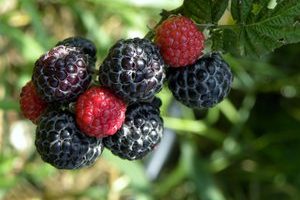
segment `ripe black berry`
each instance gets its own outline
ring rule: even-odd
[[[106,148],[110,149],[112,153],[124,159],[133,160],[142,158],[152,151],[156,145],[160,142],[163,132],[163,121],[161,117],[160,118],[159,108],[154,105],[150,103],[134,103],[127,108],[126,114],[125,121],[123,125],[119,131],[115,134],[111,136],[102,139]]]
[[[41,57],[36,61],[32,79],[38,93],[45,101],[50,102],[56,102],[65,103],[76,100],[79,94],[83,93],[87,88],[91,81],[91,74],[87,66],[87,60],[85,55],[77,51],[76,48],[63,46],[57,46],[49,51]]]
[[[85,38],[76,36],[78,37],[73,37],[67,38],[57,43],[56,46],[60,46],[61,45],[69,47],[75,47],[80,53],[85,54],[87,55],[88,59],[88,65],[91,71],[92,70],[95,68],[96,56],[96,54],[97,50],[93,42]]]
[[[133,38],[135,39],[122,40],[118,41],[110,50],[108,55],[100,67],[99,76],[99,80],[101,84],[110,88],[118,95],[128,102],[145,101],[152,98],[155,94],[161,90],[165,76],[163,60],[156,46],[146,39]]]
[[[76,126],[74,116],[70,113],[66,111],[56,110],[45,113],[41,118],[39,123],[37,127],[36,134],[35,144],[38,152],[43,160],[57,168],[62,169],[75,169],[83,167],[88,166],[94,163],[103,150],[103,144],[101,139],[97,139],[93,137],[89,137],[82,133]]]
[[[233,76],[228,65],[222,58],[218,53],[213,53],[199,59],[195,64],[180,68],[175,68],[169,69],[168,74],[169,88],[177,100],[189,107],[198,108],[207,108],[212,107],[224,99],[228,94],[230,90],[231,85],[233,78]]]

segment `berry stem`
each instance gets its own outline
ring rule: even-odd
[[[233,29],[237,27],[237,25],[221,25],[209,23],[205,24],[196,24],[198,28],[212,28],[227,29]]]

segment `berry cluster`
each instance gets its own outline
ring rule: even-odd
[[[169,88],[177,100],[192,108],[207,108],[215,105],[228,95],[232,80],[232,75],[228,65],[218,53],[212,53],[202,56],[204,47],[204,35],[197,28],[193,21],[183,16],[174,16],[167,19],[155,29],[154,44],[151,40],[137,38],[117,41],[110,49],[108,54],[100,66],[99,70],[95,70],[96,58],[96,47],[91,41],[80,37],[71,37],[59,42],[35,62],[32,78],[22,89],[20,96],[20,104],[23,115],[37,125],[35,143],[36,149],[44,161],[60,169],[75,169],[92,165],[101,154],[105,147],[119,157],[130,160],[141,159],[154,149],[160,141],[163,135],[163,123],[159,108],[162,102],[155,96],[161,89],[167,79]],[[99,79],[92,82],[92,75],[96,72]]]
[[[91,41],[78,37],[71,37],[60,42],[37,60],[34,67],[32,78],[22,89],[20,96],[20,103],[22,112],[26,118],[37,124],[35,143],[37,151],[44,161],[60,169],[76,169],[92,165],[101,154],[105,146],[118,156],[128,159],[141,159],[159,143],[163,133],[163,122],[160,116],[158,99],[154,95],[161,90],[165,76],[164,63],[158,48],[150,41],[146,39],[119,40],[110,50],[99,71],[99,82],[91,83],[96,61],[96,47]]]
[[[195,23],[190,19],[183,16],[172,16],[157,27],[155,37],[155,42],[158,46],[165,62],[169,65],[167,76],[168,84],[169,88],[173,95],[178,101],[191,108],[209,108],[214,106],[225,98],[228,94],[233,80],[233,76],[231,72],[228,64],[224,61],[219,53],[213,52],[202,56],[204,47],[204,37],[203,32],[199,31]]]

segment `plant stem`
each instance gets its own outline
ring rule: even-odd
[[[238,27],[236,26],[240,26],[238,24],[232,25],[222,25],[207,23],[209,24],[196,24],[198,28],[212,28],[227,29],[234,29]]]

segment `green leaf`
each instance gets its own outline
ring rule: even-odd
[[[216,22],[220,19],[228,5],[228,0],[185,0],[183,4],[183,14],[186,16],[193,18],[197,23],[201,23]]]
[[[229,52],[233,54],[256,56],[260,56],[272,51],[277,48],[286,44],[300,42],[300,25],[299,21],[300,9],[300,1],[296,0],[279,0],[275,2],[271,0],[232,0],[230,5],[231,9],[231,14],[235,24],[229,25],[218,25],[217,23],[224,13],[225,10],[228,6],[228,0],[185,0],[183,4],[183,14],[194,19],[197,23],[204,24],[211,30],[212,48],[214,50],[220,50]]]
[[[238,38],[238,34],[233,30],[229,29],[225,29],[223,32],[223,45],[224,50],[232,53],[236,55],[237,54],[239,54],[240,50]]]
[[[217,36],[223,40],[223,45],[221,49],[236,54],[236,52],[241,55],[260,56],[272,51],[277,48],[283,45],[300,41],[300,27],[299,22],[296,17],[300,15],[300,1],[296,0],[283,0],[277,1],[277,5],[273,8],[269,8],[270,0],[232,0],[231,9],[231,14],[236,23],[235,25],[221,27],[224,28],[223,37]],[[236,41],[235,44],[228,45],[228,43],[232,43],[232,41]],[[231,37],[227,36],[230,32]],[[220,48],[220,44],[216,45]],[[214,42],[219,42],[219,40]]]
[[[211,12],[212,18],[212,22],[219,22],[217,21],[221,18],[225,11],[228,6],[228,1],[230,0],[213,0],[211,1],[212,3],[212,7]]]
[[[253,1],[254,0],[247,0],[241,1],[233,0],[231,4],[231,12],[234,19],[238,21],[245,21],[251,10],[252,5]]]
[[[228,52],[230,52],[235,55],[239,54],[239,50],[238,35],[234,30],[230,29],[223,29],[225,30],[219,29],[215,29],[213,30],[212,31],[212,38],[211,36],[212,42],[212,50],[217,51],[222,50]]]

